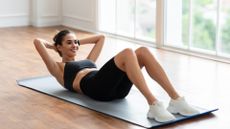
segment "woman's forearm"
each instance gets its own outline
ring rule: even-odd
[[[45,45],[49,43],[48,42],[42,39],[37,38],[35,39],[34,40],[34,44],[36,49],[43,60],[47,67],[47,68],[51,74],[55,76],[56,74],[55,75],[56,70],[55,72],[56,64],[54,60],[53,62],[53,60],[50,56],[47,50],[47,45]]]
[[[104,43],[105,37],[104,35],[97,35],[89,37],[81,39],[80,38],[80,43],[81,45],[88,44],[95,44],[94,46],[87,57],[87,59],[89,59],[95,62],[99,56],[103,47]]]
[[[87,59],[91,59],[92,61],[96,62],[96,61],[98,58],[102,50],[104,44],[105,36],[104,35],[100,35],[100,36],[99,40],[95,43],[95,45],[92,49],[87,58]]]

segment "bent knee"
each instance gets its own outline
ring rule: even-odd
[[[136,49],[135,53],[138,54],[143,54],[150,51],[149,50],[147,47],[138,47],[140,48]]]
[[[150,52],[148,48],[146,47],[141,47],[137,49],[136,48],[135,54],[136,52],[137,57],[140,59],[147,56]]]
[[[124,70],[125,63],[130,59],[130,58],[135,56],[135,52],[130,48],[127,48],[123,50],[115,56],[115,63],[118,67],[119,68],[123,70]]]
[[[117,57],[121,59],[119,60],[123,60],[123,62],[124,62],[131,58],[132,57],[134,57],[136,55],[134,51],[130,48],[127,48],[125,49],[118,54]]]
[[[125,55],[132,54],[133,54],[133,50],[131,48],[127,48],[123,50],[122,53],[127,54]]]
[[[135,53],[134,52],[131,48],[127,48],[120,52],[120,53],[123,57],[127,58],[131,56],[134,56]]]

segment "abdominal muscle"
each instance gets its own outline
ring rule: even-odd
[[[89,72],[97,70],[96,68],[86,68],[84,69],[83,69],[77,73],[77,74],[73,82],[73,86],[74,90],[78,92],[78,93],[82,93],[80,86],[80,82],[82,78],[88,74]]]

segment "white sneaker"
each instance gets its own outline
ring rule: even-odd
[[[176,119],[172,114],[165,109],[162,102],[158,101],[154,104],[152,106],[151,104],[149,110],[147,114],[147,117],[150,119],[154,119],[159,122],[165,122],[172,121]]]
[[[199,111],[197,110],[186,102],[184,98],[185,97],[181,97],[175,100],[171,99],[171,100],[167,109],[170,113],[176,114],[180,114],[184,116],[189,116],[197,114],[199,114]]]

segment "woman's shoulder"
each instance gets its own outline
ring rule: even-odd
[[[56,62],[56,63],[58,67],[58,69],[62,70],[63,71],[66,63],[62,62]]]
[[[65,63],[61,62],[56,62],[57,66],[55,72],[54,74],[53,72],[53,76],[57,79],[59,83],[63,84],[63,77],[64,71]]]
[[[55,62],[55,66],[51,69],[53,70],[49,72],[55,77],[58,77],[63,74],[65,63],[57,62]]]

